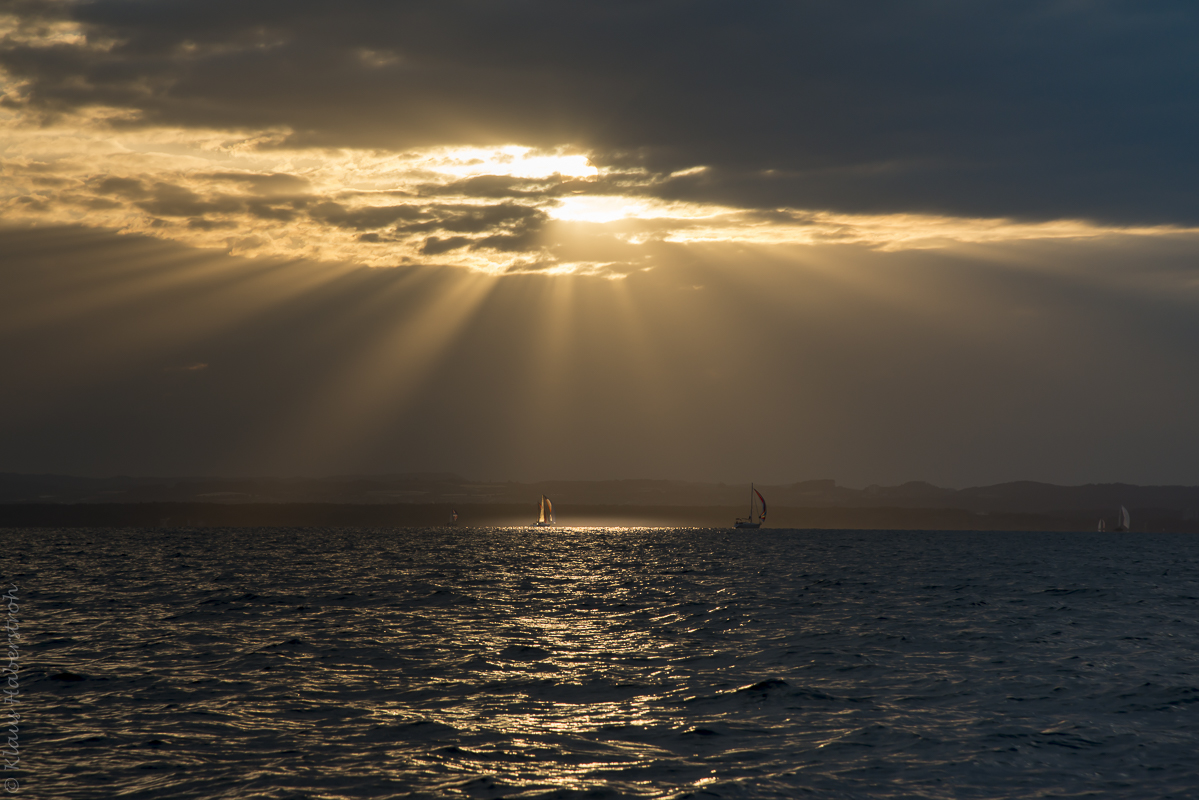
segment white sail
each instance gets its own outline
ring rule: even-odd
[[[1121,527],[1126,531],[1130,530],[1130,516],[1127,507],[1121,506]]]
[[[540,526],[554,525],[554,515],[552,503],[547,496],[542,495],[539,513],[539,517],[536,524]]]

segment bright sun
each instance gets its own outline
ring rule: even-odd
[[[493,148],[452,148],[440,149],[424,154],[414,166],[438,173],[463,178],[484,175],[499,175],[530,179],[542,179],[557,175],[573,178],[595,178],[598,174],[598,169],[591,165],[586,155],[539,151],[533,148],[515,145]]]
[[[382,267],[421,263],[458,266],[482,273],[625,274],[622,258],[637,260],[635,249],[651,240],[685,243],[733,242],[770,246],[852,243],[879,249],[907,249],[1033,238],[1076,238],[1101,235],[1178,233],[1178,229],[1112,229],[1072,220],[1033,223],[911,215],[852,215],[805,209],[741,209],[710,202],[669,200],[659,195],[662,183],[706,171],[699,166],[663,175],[596,167],[578,147],[485,146],[440,147],[395,153],[362,150],[283,147],[284,131],[245,134],[219,130],[112,127],[111,120],[123,118],[120,109],[95,108],[46,123],[11,109],[0,109],[0,156],[6,179],[0,182],[0,214],[6,222],[25,221],[36,224],[82,224],[176,240],[237,255],[324,260]],[[476,185],[470,179],[488,176],[501,179]]]

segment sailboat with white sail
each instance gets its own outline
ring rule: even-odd
[[[1129,532],[1131,528],[1129,510],[1125,507],[1121,505],[1120,510],[1119,520],[1114,530],[1118,532]]]
[[[767,509],[766,502],[760,492],[757,491],[751,482],[751,488],[749,514],[747,518],[738,518],[735,522],[735,528],[739,528],[758,529],[765,520]],[[760,510],[756,522],[755,519],[755,499],[760,505]]]
[[[549,498],[543,494],[541,500],[539,517],[535,525],[538,526],[551,526],[555,524],[554,519],[554,513],[552,504]]]

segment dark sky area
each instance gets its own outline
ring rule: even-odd
[[[1199,9],[1186,2],[342,2],[10,1],[0,5],[0,448],[0,471],[84,474],[325,474],[451,471],[487,479],[660,477],[772,482],[831,477],[851,486],[921,479],[952,487],[1003,481],[1198,483],[1199,167],[1194,144],[1199,113]]]

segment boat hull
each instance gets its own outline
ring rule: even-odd
[[[738,528],[757,529],[761,527],[761,523],[743,522],[737,522],[734,527]]]
[[[533,523],[533,526],[538,527],[548,527],[554,524],[551,522],[539,522],[541,521]]]

